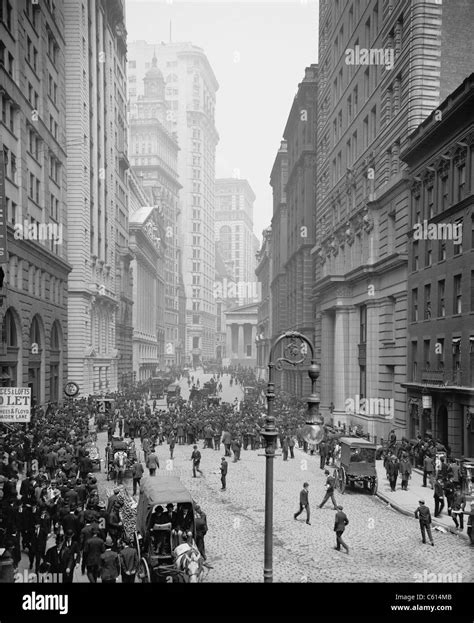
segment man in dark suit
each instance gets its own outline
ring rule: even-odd
[[[343,540],[342,535],[345,530],[346,525],[348,525],[349,521],[346,515],[343,511],[343,507],[339,505],[336,512],[334,530],[336,533],[336,545],[334,549],[340,551],[341,544],[345,549],[347,554],[349,554],[349,548]]]
[[[228,469],[228,464],[224,456],[223,458],[222,456],[220,469],[221,473],[221,480],[222,486],[221,490],[226,490],[226,477]]]
[[[419,506],[415,512],[415,518],[419,520],[422,537],[422,541],[425,545],[426,539],[425,532],[427,533],[430,540],[432,546],[434,546],[431,530],[431,516],[429,508],[425,504],[425,500],[419,500]]]
[[[28,552],[29,562],[30,563],[29,567],[30,571],[33,567],[33,563],[35,563],[35,573],[38,574],[40,565],[42,560],[45,555],[48,536],[48,533],[42,529],[39,521],[37,520],[30,538],[30,543]]]
[[[85,542],[83,554],[87,571],[87,577],[91,583],[96,583],[99,575],[100,565],[100,558],[105,549],[104,541],[99,536],[99,530],[95,525],[92,530],[92,536]]]
[[[308,489],[309,485],[306,481],[303,485],[303,489],[301,490],[300,495],[299,503],[300,507],[298,512],[294,514],[294,519],[297,520],[297,518],[302,512],[304,508],[306,511],[306,524],[310,525],[310,517],[309,494]]]
[[[200,506],[196,504],[195,507],[195,515],[196,537],[196,545],[202,557],[206,560],[204,538],[208,530],[207,521],[207,516],[202,510]]]
[[[324,473],[327,477],[326,483],[325,488],[326,486],[326,493],[324,498],[319,506],[319,509],[323,507],[330,497],[333,504],[334,510],[337,510],[337,503],[335,498],[334,493],[335,480],[333,476],[331,476],[329,470],[326,469]]]
[[[114,551],[112,551],[113,541],[109,535],[106,539],[105,544],[106,549],[100,556],[100,572],[102,583],[115,583],[117,578],[120,574],[120,564],[119,555]]]
[[[135,548],[131,547],[129,539],[125,539],[125,545],[120,553],[120,562],[122,578],[122,583],[134,583],[139,564],[139,560],[137,552]]]
[[[80,558],[79,546],[75,538],[75,532],[71,529],[66,531],[65,539],[61,551],[61,556],[65,570],[64,569],[63,583],[72,583],[73,581],[74,569]]]
[[[326,464],[328,449],[328,445],[326,441],[322,440],[319,445],[320,461],[320,469],[324,469]]]
[[[443,484],[440,477],[438,477],[435,482],[434,487],[434,505],[435,503],[434,516],[435,518],[439,516],[444,508],[445,503],[444,502],[444,493]]]

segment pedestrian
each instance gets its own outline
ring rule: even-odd
[[[196,540],[196,546],[201,554],[204,560],[206,560],[205,547],[204,538],[208,530],[206,513],[203,512],[200,506],[197,503],[195,506],[195,518]]]
[[[286,461],[288,460],[288,455],[289,449],[288,438],[285,436],[282,441],[282,445],[281,445],[283,457],[283,460]]]
[[[107,536],[105,543],[105,550],[100,557],[100,574],[102,583],[115,583],[120,574],[120,564],[119,555],[114,551],[112,551],[113,541],[111,537]]]
[[[226,478],[228,470],[228,464],[225,457],[223,457],[222,456],[220,469],[221,473],[221,480],[222,486],[221,490],[226,490]]]
[[[99,529],[96,523],[92,529],[92,537],[85,542],[83,554],[85,566],[87,571],[87,577],[91,583],[96,583],[99,575],[100,567],[100,556],[105,550],[104,540],[99,537]]]
[[[196,445],[193,446],[193,450],[190,461],[191,459],[193,462],[193,477],[196,478],[196,472],[199,472],[202,477],[204,475],[200,468],[201,454]]]
[[[442,482],[440,477],[438,477],[435,482],[434,489],[434,502],[435,506],[434,511],[434,516],[435,518],[439,516],[444,508],[445,503],[444,502],[444,491]]]
[[[452,503],[452,508],[451,515],[457,529],[463,532],[464,526],[464,514],[466,503],[466,499],[464,494],[459,488],[454,492],[454,497]]]
[[[65,532],[65,537],[61,551],[61,558],[64,562],[63,583],[73,583],[74,569],[80,558],[80,550],[77,541],[73,538],[75,535],[74,530],[70,529]]]
[[[398,477],[399,467],[398,458],[394,455],[392,455],[386,466],[387,477],[389,481],[392,493],[396,491],[396,482]]]
[[[335,521],[334,530],[336,533],[336,545],[334,548],[335,550],[340,551],[341,544],[345,549],[347,554],[349,554],[349,548],[342,538],[342,535],[345,530],[345,527],[348,525],[349,521],[346,514],[343,511],[343,507],[338,504],[337,511],[335,517]]]
[[[289,442],[290,458],[292,459],[296,458],[294,456],[294,448],[296,443],[296,439],[294,435],[292,433],[289,438]]]
[[[176,444],[176,440],[175,435],[173,431],[172,430],[168,438],[168,441],[170,453],[170,459],[173,460],[174,449]]]
[[[214,436],[214,449],[217,451],[221,450],[220,449],[221,436],[218,430],[216,428]]]
[[[431,514],[429,508],[425,504],[425,500],[419,500],[419,506],[415,512],[415,518],[419,520],[420,527],[422,538],[422,543],[425,544],[426,542],[426,533],[429,539],[432,546],[434,546],[431,529]]]
[[[323,439],[320,443],[319,445],[320,461],[320,469],[324,469],[326,464],[327,454],[328,450],[328,446],[327,441]]]
[[[134,583],[136,574],[138,569],[139,561],[138,554],[135,548],[131,547],[130,541],[127,537],[124,541],[124,546],[121,551],[119,556],[122,579],[122,583]]]
[[[428,479],[433,490],[433,460],[430,454],[428,452],[423,459],[423,487],[427,487],[427,481]]]
[[[403,453],[400,463],[401,485],[402,490],[408,491],[408,481],[411,477],[412,469],[411,463],[406,453]]]
[[[147,466],[149,470],[149,475],[151,476],[155,476],[156,470],[159,466],[159,460],[154,448],[153,446],[151,452],[149,455],[147,461]]]
[[[142,463],[138,460],[132,467],[132,473],[133,493],[134,497],[137,492],[137,487],[139,490],[141,479],[144,473],[144,469]]]
[[[29,570],[33,569],[33,562],[35,566],[35,573],[38,574],[41,562],[45,555],[48,536],[48,532],[42,529],[39,519],[35,523],[34,529],[30,537],[30,541],[28,551],[29,563]]]
[[[231,449],[231,440],[232,440],[230,431],[224,430],[222,433],[222,437],[221,441],[224,445],[225,449],[225,456],[231,456],[230,447]]]
[[[333,476],[331,476],[329,470],[326,469],[324,473],[327,477],[325,486],[326,492],[323,500],[319,506],[319,509],[323,507],[330,497],[333,504],[333,509],[337,511],[337,503],[335,498],[334,493],[335,480]]]
[[[298,517],[302,512],[304,508],[306,511],[306,524],[310,525],[310,517],[309,494],[309,483],[303,483],[303,488],[300,492],[299,505],[300,507],[298,512],[294,514],[294,518],[296,521]]]
[[[445,481],[444,488],[444,494],[446,498],[447,508],[449,517],[451,516],[452,508],[455,492],[455,486],[451,476]]]
[[[474,527],[474,502],[471,502],[471,506],[467,521],[467,534],[469,537],[471,546],[474,546],[474,535],[473,531]]]

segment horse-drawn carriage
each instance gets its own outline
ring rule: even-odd
[[[370,493],[375,494],[377,490],[376,455],[376,445],[363,438],[357,437],[340,437],[337,446],[338,449],[335,458],[335,466],[334,474],[336,487],[343,494],[347,486],[351,486],[362,485],[364,489],[368,489]]]
[[[125,441],[120,438],[113,437],[111,443],[110,450],[107,457],[107,480],[113,479],[118,484],[122,484],[123,480],[127,475],[131,476],[131,471],[134,465],[137,461],[137,455],[134,441]]]
[[[189,582],[194,583],[203,581],[205,569],[204,561],[195,544],[196,530],[194,504],[190,493],[182,484],[179,478],[166,472],[158,471],[155,477],[142,479],[136,517],[135,545],[140,559],[138,577],[143,583],[158,582]]]
[[[181,390],[179,383],[173,383],[168,386],[166,399],[168,408],[171,404],[175,404],[177,403],[180,396]]]

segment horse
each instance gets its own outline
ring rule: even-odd
[[[116,484],[122,484],[126,468],[127,454],[122,451],[117,451],[114,456],[114,463],[116,467]]]
[[[199,583],[203,581],[204,577],[204,560],[193,540],[192,545],[184,543],[176,547],[173,552],[176,568],[182,575],[186,583]]]

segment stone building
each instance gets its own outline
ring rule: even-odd
[[[357,2],[320,1],[319,97],[317,160],[317,197],[314,296],[315,310],[315,343],[321,366],[321,406],[323,414],[329,416],[332,402],[334,423],[357,424],[372,435],[385,437],[395,427],[399,436],[407,432],[407,411],[406,392],[402,384],[406,379],[407,247],[409,191],[406,167],[400,160],[400,153],[406,146],[409,135],[469,73],[473,66],[471,34],[467,23],[472,22],[474,5],[463,0],[442,3],[401,0]],[[358,398],[393,401],[390,412],[346,409]]]
[[[474,74],[471,74],[411,135],[401,157],[409,166],[410,184],[410,227],[408,241],[408,294],[409,298],[408,335],[408,367],[406,387],[408,396],[408,433],[411,438],[429,433],[451,448],[453,456],[474,456],[474,324],[471,317],[474,312],[474,117]]]
[[[219,138],[215,125],[215,109],[218,84],[213,71],[203,50],[190,43],[149,44],[143,40],[130,43],[129,66],[130,101],[132,105],[143,92],[141,80],[156,49],[157,65],[164,77],[168,119],[177,135],[179,148],[178,161],[179,180],[183,187],[180,193],[181,218],[179,236],[182,243],[182,272],[186,298],[186,356],[189,363],[196,365],[200,362],[216,358],[216,307],[213,291],[215,272],[214,221],[215,193],[215,151]]]
[[[249,304],[229,309],[225,312],[226,322],[226,336],[227,340],[226,349],[226,365],[250,367],[254,368],[256,364],[256,343],[257,315],[258,311],[257,304]]]
[[[62,402],[64,385],[68,377],[67,279],[71,268],[67,261],[67,180],[65,118],[65,16],[62,5],[47,1],[38,4],[1,0],[0,39],[0,262],[4,277],[0,292],[0,386],[31,387],[33,403]]]
[[[164,326],[160,327],[159,350],[159,360],[162,367],[181,364],[184,360],[184,343],[179,336],[179,293],[182,286],[181,263],[182,250],[179,238],[179,219],[180,215],[179,192],[182,187],[178,180],[178,154],[179,150],[176,134],[167,118],[167,105],[165,99],[165,83],[163,75],[157,66],[157,59],[155,54],[151,62],[151,67],[145,74],[143,95],[138,96],[131,106],[130,115],[130,160],[134,171],[140,180],[149,197],[148,205],[159,205],[165,233],[165,242],[164,279],[165,283],[164,310]]]
[[[257,357],[256,365],[258,378],[268,379],[268,366],[272,335],[272,297],[271,293],[272,271],[272,231],[270,226],[263,231],[263,240],[262,245],[256,256],[257,261],[257,265],[255,273],[260,284],[261,296],[261,301],[258,306],[256,340]]]
[[[68,260],[73,267],[68,279],[68,365],[70,378],[78,383],[84,394],[117,390],[119,381],[120,354],[117,346],[124,344],[126,358],[130,353],[129,337],[130,285],[124,278],[128,271],[129,260],[128,237],[127,123],[126,114],[126,57],[125,0],[98,0],[92,3],[63,0],[65,23],[62,31],[66,46],[66,108],[67,162]],[[122,333],[117,336],[117,326],[122,324]]]

